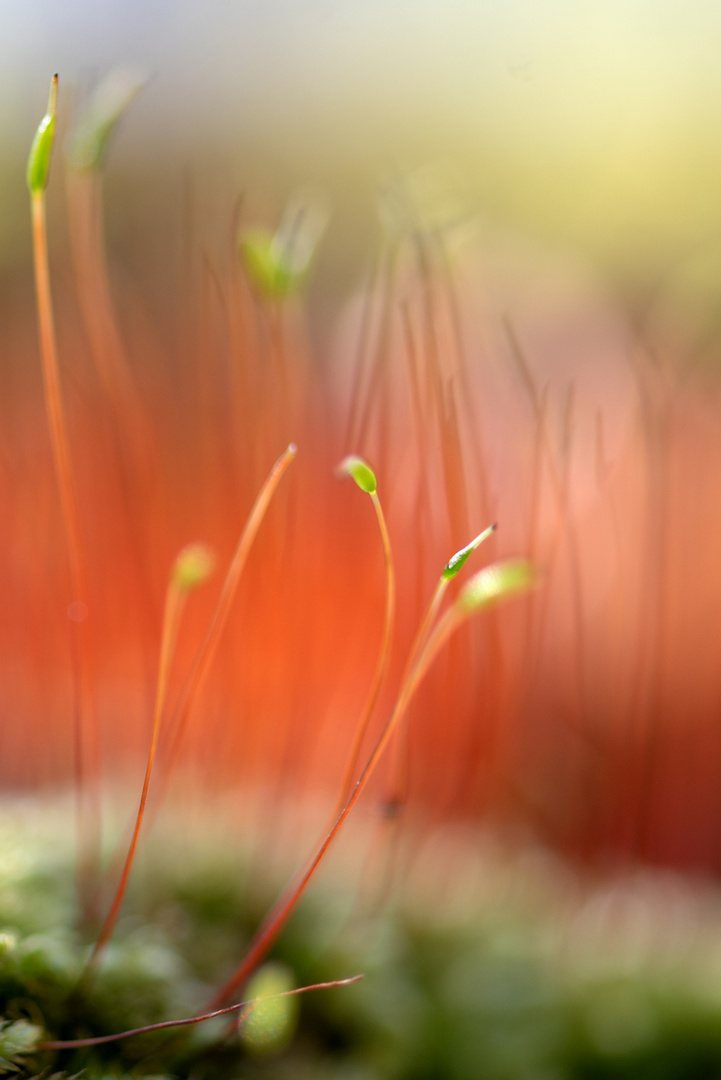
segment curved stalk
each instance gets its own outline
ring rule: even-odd
[[[145,774],[135,825],[119,883],[111,906],[86,967],[84,977],[88,977],[97,966],[115,928],[128,883],[142,825],[157,748],[162,718],[166,700],[170,670],[182,614],[188,592],[202,582],[211,571],[212,561],[208,551],[201,545],[192,545],[182,550],[176,560],[166,592],[157,686],[152,733]]]
[[[386,579],[386,599],[383,630],[380,650],[372,683],[357,726],[341,788],[339,803],[336,808],[336,814],[340,813],[350,791],[362,745],[375,706],[388,669],[395,614],[395,579],[391,547],[386,523],[377,491],[369,492],[375,510],[383,549]]]
[[[87,618],[89,609],[86,565],[77,494],[61,390],[47,246],[46,192],[57,111],[58,78],[56,74],[52,80],[48,110],[37,132],[28,160],[27,179],[30,192],[35,286],[45,404],[68,553],[72,599],[67,612],[72,621],[71,646],[74,689],[74,760],[79,848],[77,878],[78,895],[87,921],[91,916],[91,897],[99,869],[101,828],[98,783],[99,760],[92,653]]]
[[[188,1018],[159,1022],[113,1034],[82,1039],[49,1041],[39,1045],[38,1050],[53,1050],[74,1049],[107,1044],[126,1038],[160,1030],[164,1030],[197,1024],[216,1017],[249,1010],[260,1001],[264,1001],[295,996],[310,992],[347,986],[357,983],[364,977],[361,973],[347,978],[313,984],[242,1002],[223,1008]],[[240,1015],[238,1023],[242,1020]]]
[[[167,756],[164,762],[166,775],[170,772],[177,755],[190,713],[203,687],[229,614],[245,564],[265,514],[279,484],[297,452],[296,445],[291,443],[275,462],[254,503],[239,540],[208,629],[186,680],[181,690],[179,701],[174,712],[173,733]]]
[[[274,942],[324,857],[365,788],[418,687],[436,656],[456,629],[474,612],[488,607],[508,595],[527,590],[533,582],[531,567],[521,562],[508,562],[487,567],[469,581],[453,605],[445,614],[427,639],[403,684],[394,708],[379,737],[352,792],[329,832],[306,867],[281,896],[260,926],[239,966],[212,1000],[208,1008],[220,1007],[241,987]]]

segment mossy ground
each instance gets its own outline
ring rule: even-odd
[[[294,916],[272,954],[299,985],[365,973],[358,985],[305,995],[298,1000],[297,1025],[263,1052],[217,1021],[73,1052],[34,1051],[36,1041],[98,1035],[199,1012],[231,970],[276,892],[282,875],[259,873],[257,852],[251,879],[247,859],[226,835],[203,841],[182,829],[150,833],[115,937],[96,982],[85,993],[76,989],[90,941],[76,926],[71,816],[64,807],[7,802],[0,815],[0,1009],[7,1025],[0,1034],[0,1069],[23,1077],[38,1076],[223,1078],[389,1080],[554,1080],[579,1077],[694,1078],[721,1076],[721,896],[714,887],[662,875],[638,874],[590,885],[550,857],[526,849],[512,854],[487,836],[422,841],[415,847],[406,879],[380,915],[369,888],[363,895],[327,872]]]

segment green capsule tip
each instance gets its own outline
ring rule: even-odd
[[[362,491],[372,495],[376,493],[377,483],[375,474],[365,460],[356,455],[349,455],[341,461],[336,471],[339,477],[351,476],[357,485]]]
[[[177,557],[174,565],[172,579],[175,586],[182,592],[189,592],[204,582],[213,571],[215,563],[215,556],[211,548],[203,543],[194,543],[183,548]]]
[[[442,573],[443,580],[449,580],[456,576],[467,560],[480,544],[496,531],[498,525],[494,523],[476,537],[467,545],[454,554],[445,567]]]
[[[26,169],[26,181],[31,195],[41,194],[47,186],[57,118],[58,78],[57,72],[52,78],[47,110],[37,129],[31,148]]]

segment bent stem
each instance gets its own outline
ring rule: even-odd
[[[360,750],[388,663],[395,591],[390,545],[377,492],[370,493],[379,518],[387,571],[387,593],[386,626],[376,675],[355,738],[341,793],[341,800],[336,809],[336,816],[340,813],[349,794]],[[492,535],[498,526],[494,523],[475,537],[471,542],[452,556],[441,574],[428,607],[414,639],[402,677],[401,686],[405,685],[431,627],[435,621],[449,582],[455,577],[470,556],[482,542]]]
[[[374,677],[357,727],[341,789],[339,803],[336,808],[336,816],[340,812],[349,795],[361,748],[375,706],[388,669],[395,611],[395,579],[390,541],[385,519],[377,491],[369,492],[377,518],[383,550],[386,579],[386,599],[382,639]]]
[[[137,533],[145,528],[142,508],[154,495],[154,470],[157,457],[157,449],[149,418],[131,370],[116,320],[110,289],[103,236],[102,211],[102,179],[96,171],[68,168],[66,181],[69,218],[69,233],[77,287],[76,293],[95,368],[106,399],[110,405],[109,428],[118,462],[122,497],[126,506],[128,521]],[[133,555],[139,580],[147,593],[148,571],[140,554],[134,550]],[[154,621],[148,618],[154,640],[157,630]]]
[[[281,480],[297,453],[297,447],[292,442],[275,462],[254,503],[241,535],[221,590],[210,624],[190,672],[181,690],[179,701],[174,713],[173,734],[165,761],[164,775],[168,776],[176,759],[190,713],[202,689],[228,618],[241,576],[249,554],[269,505]]]
[[[351,977],[308,985],[246,1001],[192,1017],[155,1023],[109,1035],[73,1040],[48,1041],[39,1045],[38,1050],[52,1050],[75,1049],[100,1045],[155,1031],[193,1025],[216,1017],[250,1010],[261,1001],[267,1001],[296,996],[310,992],[347,986],[357,983],[364,977],[361,973]],[[240,1015],[238,1022],[243,1021]]]
[[[495,532],[497,525],[494,523],[479,534],[467,545],[452,556],[440,576],[428,607],[414,639],[402,677],[401,686],[405,684],[417,660],[421,648],[426,641],[431,628],[435,622],[449,582],[457,575],[465,563],[478,546]],[[398,791],[399,784],[396,778],[393,783],[397,790],[389,799],[385,800],[385,805],[392,818],[397,818],[401,810],[403,797]],[[401,766],[397,757],[391,772],[397,774]]]
[[[275,904],[259,928],[238,968],[211,1001],[209,1008],[220,1007],[241,987],[274,942],[324,857],[365,788],[418,687],[438,653],[452,634],[473,612],[489,606],[505,596],[528,589],[533,581],[529,564],[509,561],[488,567],[471,580],[431,634],[404,682],[394,708],[381,733],[350,796],[331,829],[306,867]]]
[[[420,650],[427,638],[431,628],[435,622],[444,596],[449,583],[460,571],[468,559],[478,547],[496,531],[497,524],[493,523],[479,534],[467,545],[453,555],[446,565],[440,576],[430,602],[412,645],[403,675],[401,686],[405,685],[418,658]]]
[[[77,796],[78,857],[77,886],[80,903],[86,922],[91,918],[91,896],[99,868],[101,827],[98,782],[99,760],[94,695],[94,678],[90,638],[87,622],[88,604],[87,576],[77,495],[60,384],[57,346],[50,281],[47,239],[45,190],[51,142],[41,176],[30,171],[38,156],[38,137],[35,138],[28,169],[28,183],[30,188],[35,285],[45,403],[53,460],[58,486],[68,552],[72,602],[74,612],[71,645],[74,691],[74,766]],[[47,118],[54,123],[57,109],[57,76],[53,76]]]
[[[102,954],[114,931],[127,886],[142,825],[158,742],[162,717],[165,705],[170,670],[182,614],[188,592],[207,578],[211,568],[211,558],[208,551],[201,545],[192,545],[182,550],[177,558],[166,591],[156,697],[152,733],[143,786],[133,833],[119,883],[112,904],[90,957],[81,981],[90,978],[99,964]]]

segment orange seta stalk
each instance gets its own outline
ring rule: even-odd
[[[386,598],[382,639],[374,677],[357,727],[341,789],[339,803],[336,808],[336,815],[340,813],[350,793],[363,741],[384,680],[388,669],[395,614],[395,579],[392,554],[387,526],[377,491],[369,492],[377,518],[383,550],[386,580]]]
[[[427,640],[432,627],[436,620],[449,583],[458,573],[467,560],[479,545],[496,531],[497,525],[494,523],[477,536],[467,545],[451,558],[441,574],[428,607],[416,634],[411,647],[401,681],[401,686],[405,685],[418,658],[421,648]],[[397,757],[391,764],[391,771],[395,793],[384,802],[393,817],[397,817],[402,805],[402,795],[397,794],[400,787],[398,775],[403,767]]]
[[[169,749],[164,761],[166,778],[171,773],[191,711],[202,689],[229,615],[239,582],[249,554],[268,507],[283,476],[297,453],[297,447],[292,442],[275,462],[254,503],[239,540],[208,629],[180,694],[179,701],[174,711],[173,733]]]
[[[269,505],[281,480],[297,453],[297,447],[291,443],[275,462],[256,499],[243,529],[225,579],[207,631],[189,673],[184,682],[172,715],[170,742],[160,764],[159,792],[156,786],[155,813],[160,804],[173,770],[192,709],[203,687],[229,614],[245,564]],[[118,859],[114,858],[106,874],[111,875],[117,865]],[[151,823],[154,819],[153,807],[147,812]]]
[[[409,679],[422,647],[427,640],[432,626],[435,622],[449,583],[458,573],[472,553],[497,530],[497,524],[493,523],[453,556],[444,569],[440,576],[428,607],[413,642],[400,685],[404,686]]]
[[[115,928],[127,886],[142,825],[160,732],[161,722],[165,706],[170,670],[182,614],[188,592],[204,581],[211,572],[213,559],[208,549],[203,544],[193,544],[183,549],[176,559],[166,592],[152,733],[145,774],[135,825],[120,879],[113,901],[85,970],[85,977],[91,974],[98,964]]]
[[[281,896],[259,928],[239,966],[208,1005],[210,1009],[221,1006],[241,987],[274,942],[324,857],[365,788],[418,687],[439,651],[458,627],[475,611],[488,607],[507,596],[528,590],[533,582],[533,573],[528,564],[520,561],[510,561],[487,567],[470,580],[455,602],[432,631],[405,679],[393,710],[382,731],[352,792],[325,839],[300,875]],[[414,649],[416,649],[428,624],[424,618]],[[431,604],[436,603],[437,589]]]
[[[30,191],[35,285],[45,403],[52,452],[68,549],[72,603],[68,611],[73,623],[71,646],[75,691],[74,750],[78,827],[78,892],[86,920],[91,917],[90,900],[99,866],[100,840],[100,805],[98,785],[99,759],[94,694],[94,676],[88,624],[88,588],[80,516],[61,390],[48,258],[45,196],[57,109],[58,78],[56,74],[52,80],[48,111],[38,130],[30,155],[27,177]]]

